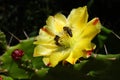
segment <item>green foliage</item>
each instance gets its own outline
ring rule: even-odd
[[[109,35],[109,33],[110,35],[112,31],[111,30],[106,28],[107,27],[102,26],[101,31],[100,35],[99,33],[97,37],[99,39],[97,41],[99,42],[97,43],[99,46],[99,48],[102,48],[104,46],[105,42],[107,39]]]
[[[30,38],[25,40],[20,40],[22,41],[18,44],[14,46],[9,47],[7,51],[1,56],[0,57],[0,64],[1,62],[0,67],[0,72],[15,79],[29,79],[34,75],[44,76],[45,73],[46,75],[48,68],[44,68],[44,65],[41,59],[41,57],[34,58],[33,55],[34,46],[33,44],[34,38]],[[15,49],[20,49],[24,51],[24,55],[20,61],[16,61],[12,59],[11,55],[12,53]],[[38,74],[39,73],[41,74]]]
[[[4,52],[7,48],[6,36],[5,35],[1,30],[0,32],[0,51],[1,49],[0,55],[4,53]]]
[[[0,76],[0,80],[13,80],[13,78],[7,76],[1,75]]]
[[[118,80],[120,79],[119,76],[120,68],[119,70],[120,64],[120,54],[112,55],[113,54],[105,55],[100,54],[96,55],[97,54],[93,55],[89,58],[89,59],[81,61],[81,62],[74,65],[66,64],[68,65],[63,66],[59,65],[56,67],[52,69],[50,69],[48,75],[42,80],[49,80],[47,79],[52,80],[80,80],[78,79],[83,80]]]

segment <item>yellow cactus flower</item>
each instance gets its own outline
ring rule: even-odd
[[[72,10],[67,18],[63,15],[64,14],[59,13],[54,16],[49,16],[44,27],[40,29],[39,35],[36,38],[36,42],[35,40],[34,44],[38,45],[35,47],[33,56],[35,57],[39,56],[43,56],[43,61],[47,66],[54,67],[61,61],[66,61],[72,64],[75,64],[78,59],[82,57],[84,57],[86,58],[90,56],[92,52],[95,48],[96,46],[90,41],[100,32],[101,28],[101,24],[99,20],[100,19],[96,17],[92,19],[92,20],[88,22],[88,17],[87,6],[83,6],[85,7],[80,7]]]

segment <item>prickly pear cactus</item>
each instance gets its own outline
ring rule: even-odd
[[[25,79],[32,80],[41,80],[39,79],[46,80],[67,80],[67,79],[71,80],[75,79],[76,80],[80,79],[83,80],[93,80],[91,79],[100,80],[115,80],[120,79],[119,76],[120,68],[120,54],[106,54],[108,55],[100,54],[96,54],[94,53],[90,58],[86,59],[81,59],[81,61],[73,65],[69,64],[61,65],[61,63],[55,67],[53,68],[46,67],[42,61],[42,57],[33,57],[33,53],[35,45],[33,44],[34,38],[33,36],[33,38],[29,38],[25,40],[20,40],[20,43],[14,46],[10,46],[5,52],[4,54],[0,56],[0,80],[27,80]],[[97,35],[96,39],[98,39],[98,44],[100,47],[100,48],[104,46],[103,44],[107,39],[107,37],[110,33],[111,35],[111,30],[104,28],[103,27],[102,34]]]
[[[46,80],[74,80],[72,79],[77,80],[79,79],[84,80],[94,80],[92,79],[99,80],[116,80],[120,79],[119,76],[120,68],[120,54],[106,54],[108,55],[100,54],[96,54],[94,53],[90,58],[86,59],[81,59],[81,61],[73,65],[69,64],[61,65],[61,63],[55,67],[53,68],[46,67],[42,61],[42,57],[33,57],[33,53],[35,45],[33,44],[34,38],[34,37],[24,40],[20,40],[20,43],[14,46],[10,46],[0,58],[0,80],[27,80],[41,80],[39,79]],[[98,44],[100,48],[103,47],[108,35],[111,34],[111,30],[107,29],[108,28],[103,28],[102,33],[97,36],[96,39],[98,39]],[[5,38],[4,40],[6,41]],[[3,33],[2,34],[3,36]],[[6,42],[5,43],[6,45]]]
[[[12,78],[14,79],[31,79],[32,76],[36,75],[40,76],[44,76],[47,73],[48,69],[47,67],[46,69],[42,62],[40,57],[36,58],[33,58],[33,54],[34,46],[33,44],[34,38],[30,38],[25,40],[20,40],[22,41],[18,44],[14,46],[10,46],[5,53],[1,56],[0,57],[0,74],[5,74],[3,75],[10,76],[11,78],[11,79],[12,80]],[[4,78],[5,76],[2,76],[2,75],[0,76]],[[9,78],[5,78],[7,80],[9,80]]]
[[[0,31],[0,52],[1,50],[0,54],[1,56],[3,52],[4,54],[4,52],[7,48],[7,46],[6,37],[2,31]]]
[[[50,16],[46,22],[47,24],[48,25],[39,30],[41,31],[40,33],[41,35],[37,37],[38,41],[34,41],[36,37],[31,37],[24,40],[18,40],[20,41],[17,45],[7,47],[5,36],[3,32],[0,32],[0,52],[2,53],[0,57],[0,80],[118,80],[120,79],[119,75],[120,69],[120,55],[119,53],[113,54],[109,54],[109,51],[106,45],[112,46],[112,44],[107,44],[110,40],[114,39],[113,43],[114,42],[118,42],[116,43],[119,44],[120,40],[119,36],[114,33],[113,31],[108,29],[101,25],[102,26],[98,26],[100,25],[99,20],[98,18],[94,18],[93,20],[89,22],[90,28],[89,29],[85,27],[87,29],[81,32],[85,33],[81,35],[88,41],[92,39],[97,33],[99,33],[95,38],[93,41],[96,45],[97,47],[93,53],[92,51],[95,46],[89,49],[88,51],[82,50],[83,48],[79,46],[74,48],[79,50],[77,52],[81,51],[79,49],[81,48],[82,51],[86,53],[85,58],[83,54],[82,57],[77,57],[80,55],[75,56],[78,60],[71,59],[71,57],[64,61],[66,57],[66,55],[65,56],[63,55],[68,53],[67,52],[67,51],[69,47],[71,51],[71,46],[69,46],[69,41],[72,37],[73,43],[79,37],[78,34],[82,34],[78,31],[79,27],[74,28],[70,26],[65,26],[61,29],[60,30],[62,30],[62,34],[58,35],[54,35],[55,32],[60,31],[56,26],[62,26],[64,22],[66,22],[65,18],[66,17],[61,14],[57,14],[56,16],[52,17]],[[86,22],[88,20],[85,20],[88,16],[87,11],[86,13],[86,7],[82,8],[74,9],[71,13],[69,19],[68,17],[69,23],[70,24],[74,26],[73,22],[78,26],[80,20],[82,20],[81,25],[85,26],[83,24],[84,20]],[[41,46],[39,47],[40,43],[51,50],[57,47],[57,51],[54,55],[53,53],[52,58],[49,55],[41,57],[41,52],[45,52],[45,50],[49,50],[42,47]],[[72,15],[76,13],[79,14],[79,9],[81,9],[83,13],[82,16],[80,16],[79,20],[77,15]],[[52,46],[51,43],[47,43],[50,39],[55,42]],[[96,34],[90,34],[90,36],[88,36],[89,31]],[[35,49],[36,45],[32,43],[34,43],[38,44],[38,47],[36,48]],[[85,46],[84,45],[88,47],[89,46],[85,44],[81,46]],[[55,27],[53,24],[55,20],[56,20],[55,25],[54,23]],[[60,23],[61,25],[57,25],[56,24],[56,23]],[[74,40],[73,36],[76,36]],[[81,42],[85,43],[84,40]],[[101,31],[100,33],[100,28],[101,27]],[[111,38],[110,34],[111,35],[113,36]],[[59,53],[57,53],[57,52],[62,51]],[[63,51],[65,53],[63,54],[62,53]],[[68,25],[68,23],[64,23]],[[54,31],[54,27],[56,28]],[[94,29],[95,27],[95,30],[91,30]],[[52,30],[54,33],[51,32]],[[115,52],[115,49],[114,51],[111,52]],[[60,61],[64,60],[63,61],[63,62]],[[43,40],[45,39],[46,41]],[[93,46],[91,43],[90,44]],[[49,44],[51,45],[46,45]],[[58,55],[55,54],[60,54]],[[51,58],[52,60],[50,61]],[[73,28],[73,32],[72,31]]]

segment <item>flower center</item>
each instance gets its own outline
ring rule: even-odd
[[[58,46],[64,47],[65,48],[69,48],[70,46],[70,38],[73,36],[72,31],[69,27],[65,26],[64,28],[63,26],[63,29],[62,33],[58,36],[57,34],[54,39],[55,40],[55,44]]]

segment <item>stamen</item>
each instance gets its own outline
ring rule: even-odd
[[[67,32],[71,38],[73,35],[72,34],[72,30],[70,28],[65,26],[64,28],[63,26],[63,30]]]

